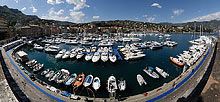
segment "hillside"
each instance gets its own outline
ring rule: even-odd
[[[12,26],[16,24],[16,22],[18,22],[22,24],[22,25],[33,24],[39,24],[40,22],[47,23],[54,23],[58,25],[71,25],[75,23],[69,22],[58,21],[50,20],[43,20],[38,17],[39,16],[33,15],[26,15],[22,13],[22,12],[17,9],[8,8],[7,6],[0,6],[0,16],[8,20],[10,26],[11,24]]]

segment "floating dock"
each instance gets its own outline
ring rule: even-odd
[[[118,53],[117,49],[114,49],[114,51],[118,59],[119,60],[123,60],[119,53]]]

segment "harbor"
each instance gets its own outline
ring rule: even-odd
[[[158,90],[161,90],[165,88],[162,87],[167,87],[166,89],[170,89],[168,87],[171,82],[173,84],[173,82],[174,81],[170,82],[171,80],[175,80],[179,79],[183,70],[182,68],[176,68],[180,69],[179,73],[175,76],[177,77],[178,75],[178,78],[172,77],[174,78],[170,78],[170,76],[174,76],[172,73],[172,71],[167,71],[167,69],[163,69],[170,75],[166,78],[162,78],[158,79],[151,78],[143,71],[141,70],[143,69],[147,66],[145,65],[142,67],[138,70],[137,71],[143,75],[144,79],[147,81],[147,85],[139,86],[136,80],[136,74],[134,74],[133,79],[133,81],[126,79],[130,77],[122,76],[123,74],[117,75],[117,73],[106,73],[106,75],[104,76],[100,76],[100,74],[95,74],[95,72],[94,72],[83,70],[78,69],[78,73],[76,70],[72,71],[69,69],[70,73],[74,73],[75,72],[78,74],[83,73],[87,76],[88,74],[92,74],[93,76],[97,76],[101,79],[101,83],[102,82],[108,79],[109,76],[113,75],[118,79],[120,79],[122,77],[126,80],[126,86],[127,86],[124,92],[128,92],[129,88],[130,90],[129,86],[132,87],[130,81],[136,84],[135,88],[142,90],[142,92],[140,91],[136,93],[133,93],[130,95],[121,96],[122,97],[127,97],[131,102],[133,95],[143,93],[145,94],[138,95],[138,96],[142,96],[146,94],[148,94],[146,96],[150,98],[151,97],[155,95],[149,93],[155,93],[154,91],[157,90],[156,92],[158,92]],[[94,97],[99,99],[99,98],[103,97],[105,98],[109,97],[109,95],[107,91],[104,86],[105,86],[105,84],[101,84],[101,89],[97,90],[97,91]],[[59,84],[55,84],[54,82],[50,82],[46,80],[48,79],[42,78],[42,77],[39,72],[39,74],[35,74],[36,78],[42,80],[47,83],[48,83],[49,86],[59,88]],[[80,61],[76,60],[62,60],[59,62],[65,63],[67,62],[71,63],[75,61],[75,65],[77,63],[83,64],[81,63],[87,63],[87,66],[88,68],[88,64],[93,64],[95,63],[89,62],[89,63],[83,60]],[[84,92],[83,94],[82,90],[88,91],[86,87],[86,89],[82,88],[80,90],[80,87],[78,91],[76,91],[76,96],[77,94],[80,96],[85,96],[89,95],[88,92]],[[32,50],[32,52],[39,53],[37,54],[41,53],[45,54],[50,57],[57,61],[57,59],[55,59],[55,55],[42,52]],[[99,66],[103,65],[108,64],[112,65],[112,64],[113,63],[106,63],[100,62],[94,65]],[[28,52],[28,50],[32,47],[23,47],[22,51]],[[171,68],[175,69],[176,67],[172,62],[171,63],[168,56],[167,58],[168,62],[174,67]],[[164,84],[164,82],[160,84],[156,82],[157,80],[161,82],[162,81],[166,80],[168,84]],[[38,57],[34,56],[32,59],[36,59],[38,62],[43,63],[42,61],[36,58]],[[117,62],[113,64],[113,65],[121,64],[120,66],[123,65],[122,62]],[[31,70],[28,68],[25,70],[29,71],[24,73],[30,74]],[[71,93],[70,90],[68,90],[68,87],[65,88],[61,90],[64,90],[69,91]],[[28,57],[31,58],[30,55],[37,55],[28,53]],[[145,58],[137,61],[136,62],[137,63],[142,60],[145,60]],[[152,85],[152,84],[157,86],[152,87],[148,87]],[[132,63],[130,62],[124,61],[123,63]],[[44,63],[45,64],[44,69],[46,69],[47,64]],[[141,98],[137,98],[140,99],[148,99],[143,97]],[[182,80],[178,80],[176,83],[180,82]],[[155,66],[158,66],[160,68],[164,68],[157,65]],[[105,68],[106,71],[106,66],[100,68]],[[59,68],[57,65],[54,67],[58,68]],[[97,94],[100,92],[102,95]],[[53,69],[55,71],[59,69]],[[189,74],[185,74],[186,77]],[[120,92],[116,94],[120,95]],[[103,95],[103,93],[106,93],[106,95]],[[149,49],[149,51],[154,51]],[[209,50],[206,50],[206,54],[207,52]],[[65,68],[67,69],[68,67],[66,66]],[[177,41],[179,43],[177,44],[182,43]],[[198,63],[201,61],[197,61]],[[149,66],[153,66],[152,64]],[[161,87],[163,88],[159,87],[159,86],[163,86]],[[180,45],[175,46],[177,47]],[[165,49],[163,48],[164,49],[159,49],[161,50]],[[42,54],[41,55],[40,57],[42,57]],[[148,56],[147,57],[150,55],[148,54],[147,53]],[[175,36],[175,35],[176,34],[172,35]],[[191,44],[187,45],[190,46],[190,45]],[[135,62],[131,62],[134,63],[136,63]],[[60,67],[61,68],[63,68],[64,67]],[[130,98],[129,96],[130,96],[132,97]],[[133,96],[136,97],[138,97],[137,96]],[[159,50],[154,50],[157,51]],[[170,56],[172,55],[167,55]],[[51,63],[50,66],[52,65]],[[79,67],[82,68],[84,67]],[[151,79],[152,81],[149,80]],[[158,85],[155,84],[157,83]],[[118,97],[113,97],[116,98]],[[52,69],[53,67],[52,68],[49,69]]]

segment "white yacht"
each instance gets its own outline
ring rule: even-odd
[[[101,56],[100,56],[99,52],[97,52],[93,55],[92,60],[92,62],[98,62]]]
[[[92,53],[88,53],[85,57],[85,60],[88,61],[92,59],[93,55]]]
[[[80,59],[85,55],[81,52],[77,52],[79,53],[77,54],[76,59]]]
[[[64,55],[63,54],[62,59],[66,59],[70,57],[70,51],[66,51]]]
[[[124,59],[127,60],[134,60],[142,58],[146,56],[145,54],[139,53],[134,53],[130,52],[126,54]]]
[[[45,48],[37,44],[34,44],[34,49],[39,50],[43,50]]]
[[[116,63],[117,58],[115,54],[109,54],[109,57],[110,61],[114,63],[115,61]]]
[[[169,76],[169,74],[167,73],[162,69],[158,67],[155,68],[158,73],[161,73],[159,74],[165,78]]]
[[[65,54],[66,50],[67,49],[64,49],[60,51],[59,52],[55,57],[57,59],[63,58],[61,57]]]
[[[108,61],[108,53],[107,52],[103,52],[101,55],[101,60],[104,62]]]

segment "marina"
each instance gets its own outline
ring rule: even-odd
[[[167,57],[163,63],[167,61],[167,65],[171,67],[164,69],[170,75],[165,79],[159,78],[159,74],[162,74],[154,69],[155,76],[152,78],[151,74],[148,74],[144,72],[141,72],[141,69],[145,68],[147,64],[148,65],[156,67],[160,67],[159,64],[152,62],[149,65],[150,60],[150,58],[155,59],[151,57],[153,52],[159,52],[164,50],[165,49],[167,50],[174,49],[179,46],[178,45],[174,47],[170,48],[171,47],[165,47],[161,49],[156,50],[148,49],[143,49],[141,53],[145,53],[147,56],[143,58],[129,61],[123,60],[122,59],[121,55],[125,56],[126,57],[123,52],[134,50],[139,52],[131,52],[139,54],[140,49],[133,47],[125,47],[129,46],[128,43],[119,42],[117,45],[119,46],[122,45],[126,46],[122,49],[112,47],[99,47],[95,53],[95,49],[92,53],[92,47],[90,50],[86,48],[81,47],[81,48],[76,47],[78,46],[63,44],[57,44],[52,48],[66,48],[62,50],[57,54],[51,54],[46,53],[43,51],[35,50],[31,50],[34,52],[29,52],[28,50],[33,48],[28,46],[27,46],[22,49],[23,51],[31,53],[37,53],[35,54],[28,54],[30,59],[31,58],[39,60],[44,61],[41,57],[39,58],[35,56],[31,56],[34,55],[39,54],[42,56],[46,56],[47,59],[51,59],[51,61],[54,61],[55,65],[53,63],[49,62],[48,63],[44,65],[52,66],[54,66],[49,68],[55,71],[54,72],[58,70],[64,68],[71,72],[67,75],[69,75],[73,73],[79,74],[83,72],[85,75],[84,77],[80,78],[80,80],[76,82],[74,82],[73,86],[77,88],[77,90],[75,90],[76,94],[83,95],[87,96],[89,94],[86,92],[82,93],[81,91],[85,89],[81,88],[78,89],[78,87],[82,85],[84,81],[88,74],[91,74],[100,78],[101,82],[105,81],[110,76],[113,74],[116,77],[120,79],[121,78],[127,79],[132,79],[134,80],[132,81],[126,81],[127,90],[124,90],[123,93],[131,91],[129,89],[129,88],[137,90],[137,92],[130,92],[130,94],[123,94],[126,95],[122,97],[126,97],[130,95],[134,95],[139,93],[142,91],[142,93],[146,91],[147,90],[151,90],[155,88],[160,86],[162,84],[168,82],[174,78],[182,73],[183,69],[174,65],[173,64],[173,63],[169,61],[169,56],[171,56],[172,55],[167,55]],[[109,60],[107,63],[106,61],[103,61],[102,57],[103,53],[107,55],[109,55],[109,59],[110,59],[110,55],[113,52],[107,52],[110,51],[114,51],[114,54],[117,55],[116,59],[120,59],[114,63],[113,63]],[[96,93],[95,97],[109,97],[109,96],[108,92],[105,92],[107,90],[102,86],[105,86],[104,83],[101,83],[100,88]],[[133,83],[133,81],[136,82],[136,76],[139,73],[141,73],[148,84],[141,87],[137,84],[139,83]],[[58,88],[62,86],[62,84],[55,84],[51,81],[56,79],[56,75],[54,78],[52,77],[48,80],[40,75],[36,74],[36,77],[41,79],[49,84]],[[125,69],[121,69],[120,66],[126,66],[126,64],[130,64],[129,65],[129,67],[125,67],[126,69],[126,74],[129,69],[132,72],[136,70],[136,74],[135,73],[128,74],[133,76],[127,76],[126,75],[122,73],[118,74],[121,70],[125,70]],[[145,40],[149,37],[151,37],[159,41],[161,40],[156,36],[148,36],[146,37],[142,37],[143,40]],[[104,70],[108,72],[105,76],[98,74],[100,70]],[[67,91],[71,93],[73,91],[72,88],[67,87],[63,88],[62,89]],[[75,51],[76,55],[71,60],[70,57],[71,53]],[[130,66],[134,66],[132,65],[136,66],[134,68],[137,66],[140,66],[139,70],[135,69],[132,69]],[[59,56],[60,54],[63,57],[60,59],[55,57]],[[77,55],[81,55],[80,58],[82,60],[77,59]],[[60,80],[62,81],[58,81],[58,83],[65,82],[65,80]],[[191,43],[186,43],[186,45],[190,47]],[[181,36],[186,36],[190,37],[190,35],[186,35],[184,34]],[[176,36],[178,34],[172,34],[172,36]],[[91,58],[89,58],[91,61],[88,60],[89,54]],[[188,38],[189,40],[185,42],[187,42],[191,40],[192,39]],[[141,61],[149,61],[144,63]],[[87,67],[91,68],[94,68],[92,69],[88,69]],[[113,67],[115,70],[111,71]],[[72,69],[73,66],[78,66],[73,68]],[[95,90],[94,88],[90,87],[90,88]],[[150,88],[149,85],[150,84],[152,84],[152,86],[150,85]],[[158,59],[156,58],[155,58],[156,61]],[[96,62],[97,63],[92,63],[92,62]],[[103,94],[104,91],[106,94]],[[125,48],[129,48],[129,50],[127,49]],[[140,62],[142,62],[141,66]],[[86,67],[82,67],[84,66],[88,66]],[[107,59],[107,56],[106,57],[105,59]],[[160,75],[163,77],[165,76]],[[44,68],[47,69],[47,67]],[[29,70],[29,68],[26,69]],[[186,50],[188,49],[183,49]],[[91,55],[94,54],[93,56]],[[157,78],[159,79],[154,79]],[[88,81],[91,82],[93,81]],[[163,83],[160,82],[162,81]]]
[[[88,74],[90,77],[91,72],[87,72],[87,74],[83,71],[83,74],[80,70],[80,72],[76,72],[79,74],[76,79],[78,79],[74,82],[73,86],[73,90],[74,94],[82,96],[93,97],[99,98],[100,97],[110,97],[111,100],[111,97],[117,98],[117,95],[119,95],[123,97],[129,97],[125,95],[126,96],[121,95],[121,93],[128,92],[129,80],[127,80],[126,79],[126,77],[123,77],[124,81],[120,80],[122,79],[121,74],[117,78],[117,74],[112,74],[108,75],[110,76],[114,75],[113,78],[106,78],[110,80],[109,83],[111,82],[114,87],[109,88],[110,91],[109,91],[104,88],[102,87],[109,86],[102,83],[101,84],[100,81],[102,82],[104,81],[102,78],[107,76],[100,76],[100,74],[96,75],[92,73],[92,76],[98,76],[100,79],[99,81],[98,88],[94,88],[93,86],[87,87],[89,88],[84,89],[84,87],[80,87],[86,82],[85,80]],[[52,77],[52,81],[48,81],[43,78],[41,74],[42,73],[45,71],[48,71],[46,67],[44,71],[42,69],[42,72],[38,74],[36,72],[35,76],[38,80],[38,78],[42,78],[42,79],[39,80],[43,80],[44,84],[45,82],[51,87],[48,87],[50,91],[56,92],[60,90],[65,90],[67,91],[62,91],[61,95],[65,96],[66,97],[76,97],[70,92],[72,92],[70,86],[69,88],[67,84],[67,87],[63,88],[61,86],[68,80],[69,76],[72,72],[68,70],[65,70],[68,68],[62,69],[55,68],[55,69],[49,68],[55,71],[50,72],[54,75],[52,76],[48,75],[44,75],[48,77],[48,76]],[[135,76],[136,77],[137,74],[140,73],[143,75],[139,78],[138,77],[134,79],[134,80],[136,83],[139,87],[140,88],[144,87],[148,86],[149,88],[149,84],[153,84],[154,83],[149,83],[150,76],[146,73],[143,72],[143,74],[139,69],[138,72]],[[43,53],[47,55],[53,55],[51,56],[54,60],[58,61],[62,61],[66,62],[68,61],[72,62],[74,61],[94,64],[96,63],[86,62],[82,60],[75,60],[77,59],[71,60],[72,59],[66,60],[60,60],[55,58],[56,54],[52,54],[43,52],[38,50],[31,50],[38,52]],[[29,46],[25,46],[20,49],[22,51],[27,52],[27,54],[22,54],[30,56],[27,51],[31,49],[34,47]],[[186,69],[182,67],[178,67],[169,60],[169,56],[168,59],[168,60],[171,65],[179,69],[182,69],[179,75],[182,73],[184,73]],[[31,70],[24,66],[25,68],[26,69],[21,69],[30,76],[31,74]],[[102,61],[101,61],[95,65],[108,64],[118,64],[118,62],[116,63],[106,63]],[[102,91],[106,92],[106,96],[102,94],[102,96],[98,96],[98,93],[98,92]],[[27,57],[30,59],[30,62],[37,62],[41,63],[41,61],[38,61],[38,59],[31,60],[33,58]],[[140,81],[141,81],[141,79],[145,85],[141,85],[141,87],[138,85],[138,79]],[[165,79],[161,78],[158,79],[161,81],[161,79],[165,80],[169,78],[170,77],[170,73],[171,72],[165,71],[169,73],[169,77]],[[156,66],[156,70],[153,71],[157,71],[158,74],[160,74],[163,72],[159,72],[158,69]],[[130,63],[129,61],[121,60],[125,63]],[[136,63],[140,61],[145,59],[146,58],[137,60]],[[88,96],[89,94],[88,89],[89,90],[91,91],[90,95],[94,95],[92,96]],[[92,90],[94,90],[97,92],[95,95]],[[148,49],[151,51],[157,51],[159,50],[154,50]],[[154,78],[150,78],[154,80],[151,80],[155,82]],[[142,69],[146,67],[146,64],[145,67],[139,68]],[[87,89],[87,92],[83,92],[83,90],[86,91]],[[56,73],[59,75],[54,74],[52,73]],[[149,78],[146,79],[145,77],[149,77]],[[54,84],[54,82],[57,83],[59,84]],[[146,92],[146,90],[144,93],[145,96]],[[67,74],[62,74],[65,72]],[[87,80],[87,82],[92,82]],[[127,87],[125,88],[123,90],[123,87]],[[26,50],[24,49],[27,48],[28,50]],[[133,64],[135,61],[132,61]],[[131,99],[133,98],[129,98],[129,100]],[[116,80],[115,82],[112,81]],[[124,82],[126,80],[126,83]],[[93,83],[89,84],[91,85]],[[133,96],[134,95],[130,96],[133,97]],[[171,34],[174,35],[176,34]],[[190,48],[191,44],[189,47]]]
[[[210,102],[220,102],[220,89],[219,85],[220,79],[219,67],[220,45],[220,30],[219,9],[218,5],[220,1],[216,0],[211,2],[203,1],[152,1],[141,0],[138,2],[131,0],[124,1],[72,0],[52,0],[38,1],[29,0],[28,2],[21,0],[0,0],[0,7],[0,91],[0,101],[9,102]],[[208,10],[201,9],[204,6],[208,6]],[[197,6],[192,5],[197,3]]]

